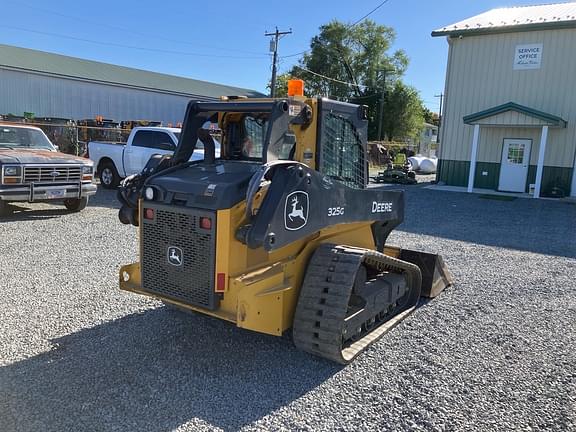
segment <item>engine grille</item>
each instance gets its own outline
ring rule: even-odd
[[[188,209],[146,204],[143,208],[154,208],[154,220],[142,219],[142,288],[148,292],[180,301],[187,304],[203,307],[213,310],[217,307],[219,299],[214,291],[215,253],[215,212],[196,209]],[[212,225],[210,230],[199,228],[199,217],[211,217]],[[175,257],[181,255],[180,265]]]
[[[82,166],[57,166],[24,166],[24,174],[23,183],[58,183],[77,182],[81,180],[82,174]]]

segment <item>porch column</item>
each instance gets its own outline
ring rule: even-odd
[[[474,127],[470,164],[469,176],[468,183],[467,192],[471,193],[473,190],[474,181],[476,166],[477,155],[479,135],[480,125],[476,124]]]
[[[541,139],[539,149],[536,177],[535,183],[534,198],[538,198],[540,197],[542,177],[543,171],[545,152],[546,148],[548,131],[548,125],[542,127]]]

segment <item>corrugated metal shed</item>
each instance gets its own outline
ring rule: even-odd
[[[253,90],[229,86],[142,70],[93,61],[29,49],[0,44],[0,69],[5,69],[50,75],[56,77],[78,80],[102,84],[109,84],[136,89],[148,90],[171,94],[191,97],[218,98],[223,95],[244,95],[250,97],[265,96]]]
[[[456,23],[443,27],[432,32],[432,36],[439,36],[446,35],[455,36],[471,34],[515,32],[563,28],[576,28],[576,2],[550,4],[492,9],[484,13]]]

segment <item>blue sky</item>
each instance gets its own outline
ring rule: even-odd
[[[68,1],[2,0],[3,18],[0,23],[0,43],[42,50],[83,58],[264,91],[271,75],[271,59],[269,53],[269,38],[263,37],[266,31],[293,29],[293,33],[280,40],[279,56],[287,56],[306,50],[312,37],[317,34],[320,26],[334,19],[349,23],[354,22],[381,4],[382,0],[345,1],[337,0],[275,2],[271,1],[232,2],[218,1],[200,3],[191,1],[117,1],[103,0],[88,2]],[[491,0],[390,0],[371,15],[370,20],[395,28],[397,36],[393,49],[403,49],[411,60],[404,80],[418,89],[427,106],[438,111],[438,98],[433,97],[443,91],[448,46],[444,37],[431,38],[430,31],[497,7],[537,4],[543,1]],[[295,56],[280,59],[279,72],[288,71],[299,58]]]

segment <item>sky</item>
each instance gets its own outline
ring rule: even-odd
[[[336,19],[347,24],[355,22],[382,4],[369,18],[396,31],[396,38],[391,51],[403,49],[411,60],[404,81],[418,89],[426,106],[437,113],[439,108],[439,94],[443,93],[448,47],[445,37],[431,37],[431,31],[498,7],[541,4],[543,0],[386,0],[347,0],[294,0],[283,2],[253,0],[249,2],[227,1],[200,2],[190,1],[119,1],[103,0],[88,2],[65,0],[2,0],[3,18],[0,23],[0,43],[50,52],[256,90],[265,93],[271,74],[270,38],[263,35],[276,29],[293,32],[279,41],[279,73],[286,72],[301,58],[297,54],[309,48],[311,38],[318,34],[320,26]]]

